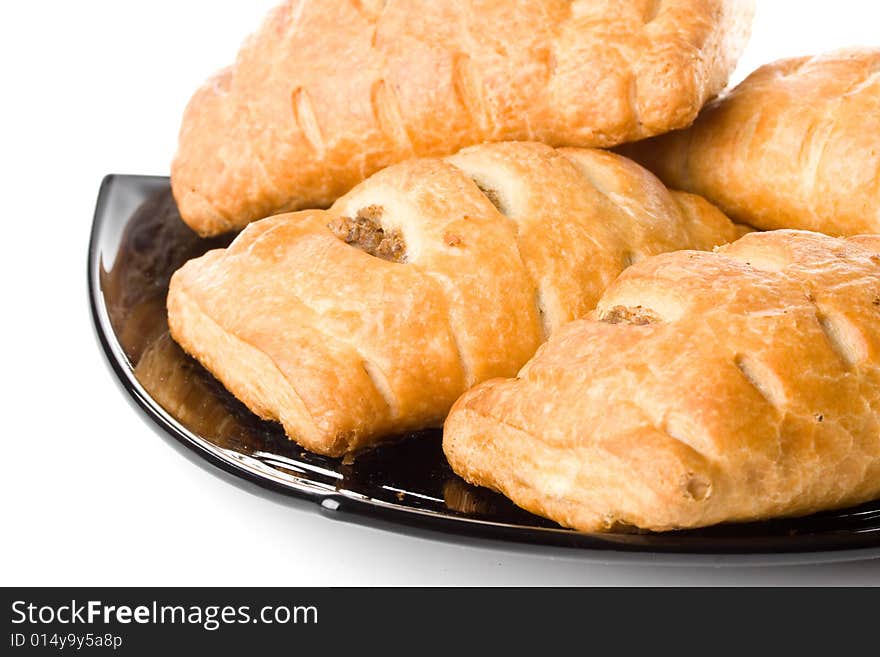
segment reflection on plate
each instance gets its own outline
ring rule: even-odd
[[[280,425],[258,419],[172,341],[167,332],[165,297],[170,276],[186,260],[229,243],[231,236],[201,240],[180,220],[166,177],[110,176],[105,180],[98,203],[89,256],[90,293],[97,332],[109,360],[123,387],[164,433],[191,449],[195,458],[267,488],[321,504],[325,511],[351,512],[351,519],[412,531],[435,530],[434,536],[498,539],[520,545],[566,547],[613,554],[640,552],[675,554],[789,554],[822,552],[838,559],[876,547],[880,556],[880,503],[802,518],[661,534],[644,533],[600,535],[572,532],[517,508],[501,495],[468,485],[451,471],[441,451],[439,429],[415,433],[353,459],[332,459],[307,452],[285,437]]]

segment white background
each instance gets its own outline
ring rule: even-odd
[[[92,334],[86,299],[86,248],[94,201],[102,176],[110,172],[167,174],[182,108],[203,77],[232,60],[242,38],[255,27],[274,0],[222,2],[215,0],[90,1],[76,2],[0,2],[0,187],[2,303],[0,382],[2,405],[0,585],[139,585],[622,584],[880,584],[880,561],[824,566],[726,568],[605,565],[576,559],[512,555],[498,550],[457,546],[349,525],[270,501],[235,487],[192,464],[159,438],[127,403],[108,372]],[[760,64],[782,56],[814,53],[844,45],[880,45],[880,4],[874,0],[797,1],[761,0],[751,44],[736,79]]]

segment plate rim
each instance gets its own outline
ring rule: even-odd
[[[435,512],[394,504],[344,491],[329,491],[316,486],[274,479],[268,473],[252,471],[179,423],[153,399],[137,380],[112,327],[100,283],[102,238],[109,222],[126,223],[130,217],[111,217],[107,209],[117,184],[168,187],[168,176],[128,174],[108,174],[101,180],[89,238],[87,284],[92,327],[106,364],[128,400],[156,432],[193,462],[233,484],[279,502],[294,502],[332,518],[419,537],[522,553],[548,552],[606,562],[624,560],[630,563],[648,563],[656,565],[788,565],[855,560],[880,557],[880,529],[861,533],[831,532],[822,535],[825,544],[821,548],[798,541],[789,546],[731,547],[722,544],[732,539],[719,537],[717,549],[689,546],[687,537],[677,545],[660,546],[617,542],[612,534],[594,534],[559,528],[530,527]]]

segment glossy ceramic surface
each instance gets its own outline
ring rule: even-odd
[[[285,437],[279,425],[256,418],[168,337],[164,302],[171,273],[188,259],[227,244],[232,238],[199,239],[179,218],[166,177],[108,176],[102,185],[96,210],[89,255],[89,291],[97,335],[111,366],[126,393],[166,437],[170,437],[201,464],[215,466],[239,479],[314,504],[333,516],[409,532],[428,532],[433,538],[487,539],[522,549],[569,548],[568,552],[608,559],[626,558],[647,561],[698,561],[700,555],[713,555],[712,563],[728,563],[727,555],[772,563],[828,560],[880,555],[880,503],[803,518],[661,534],[644,533],[599,535],[570,531],[521,510],[500,495],[468,485],[451,471],[440,449],[440,431],[433,430],[402,437],[400,441],[347,461],[308,453]]]

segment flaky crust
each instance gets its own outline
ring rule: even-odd
[[[326,206],[376,170],[413,156],[442,156],[483,141],[536,140],[555,146],[608,146],[686,126],[695,118],[700,107],[723,88],[745,43],[753,10],[753,0],[493,0],[432,2],[364,0],[289,0],[270,13],[262,27],[244,44],[234,65],[216,75],[197,91],[185,111],[172,172],[173,191],[183,218],[197,233],[208,235],[235,229],[276,212]]]
[[[867,501],[880,493],[880,236],[843,240],[805,231],[752,233],[714,253],[680,252],[657,256],[627,270],[607,291],[592,314],[561,329],[513,379],[493,379],[466,393],[454,406],[444,426],[444,450],[454,470],[470,482],[498,490],[526,509],[583,531],[606,531],[624,525],[663,530],[801,514]]]
[[[513,375],[558,326],[591,310],[608,284],[631,262],[677,248],[707,248],[736,239],[740,231],[712,205],[693,196],[668,192],[654,176],[623,157],[603,151],[551,148],[537,143],[500,143],[469,148],[444,160],[409,160],[376,174],[343,197],[328,212],[317,210],[274,216],[248,226],[230,246],[189,262],[172,277],[167,305],[172,336],[259,416],[280,421],[290,437],[313,451],[335,455],[357,450],[397,433],[441,424],[452,402],[469,387],[488,378]],[[386,233],[402,236],[404,263],[382,260],[346,243],[327,227],[342,217],[358,216],[366,208]]]
[[[724,98],[707,105],[692,128],[624,147],[621,151],[656,172],[667,184],[706,196],[735,219],[762,229],[791,228],[814,230],[838,236],[880,232],[880,49],[836,51],[822,56],[783,60],[760,68]]]

